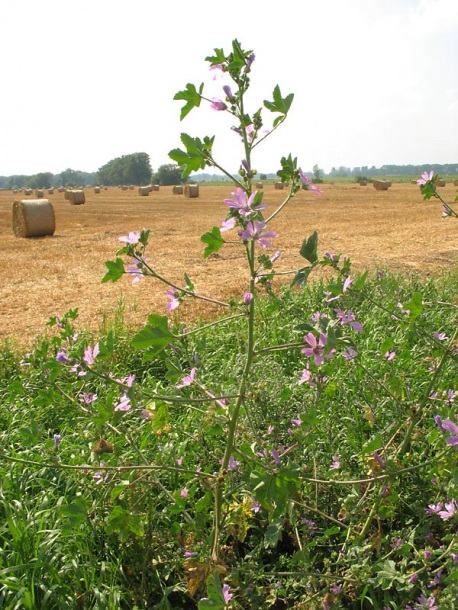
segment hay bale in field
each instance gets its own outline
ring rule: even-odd
[[[456,181],[455,179],[453,185],[458,187],[458,179]]]
[[[388,190],[391,184],[389,181],[383,180],[375,180],[373,183],[374,188],[381,191],[384,190]]]
[[[256,182],[255,184],[255,188],[259,190],[262,189],[263,189],[263,182]]]
[[[49,188],[47,192],[49,193],[47,194],[54,194],[54,188]]]
[[[283,182],[277,182],[274,184],[274,188],[278,190],[280,190],[284,189],[285,183]]]
[[[27,195],[31,195],[32,193],[32,189],[27,188],[27,189],[24,190],[24,194]]]
[[[53,206],[49,200],[45,199],[37,199],[33,200],[18,200],[13,203],[13,218],[12,223],[15,236],[24,238],[31,237],[40,237],[48,235],[53,235],[55,231],[55,218]]]
[[[367,181],[365,181],[363,180],[359,182],[359,185],[362,186],[367,186]]]
[[[121,190],[128,190],[128,186],[126,185],[122,185],[121,188]]]
[[[138,194],[141,196],[149,196],[150,190],[151,190],[149,186],[140,186],[138,190]]]
[[[44,191],[41,189],[36,189],[35,191],[35,195],[37,199],[45,197],[44,196]]]
[[[199,185],[195,184],[186,184],[184,188],[184,196],[187,198],[198,198],[199,196]]]
[[[184,190],[183,186],[181,185],[175,185],[172,190],[173,194],[183,194]]]
[[[83,191],[81,190],[71,190],[67,193],[69,193],[68,200],[71,205],[80,205],[85,203],[85,195]]]
[[[159,191],[160,189],[160,185],[158,184],[154,184],[156,185],[151,185],[151,191]]]
[[[135,188],[135,186],[133,185],[129,185],[129,190],[134,190]]]
[[[445,180],[441,179],[438,179],[436,183],[436,186],[444,187],[446,184]]]
[[[97,186],[95,187],[94,188],[94,193],[99,194],[100,194],[100,188],[101,187]]]
[[[64,194],[64,196],[65,200],[69,200],[70,193],[70,189],[65,189]]]

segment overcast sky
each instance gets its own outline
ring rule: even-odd
[[[139,152],[149,153],[153,170],[170,161],[168,151],[181,146],[180,132],[200,137],[215,135],[214,156],[229,172],[237,172],[243,155],[237,135],[229,129],[234,122],[229,114],[211,110],[206,103],[179,122],[181,102],[173,101],[174,94],[188,83],[205,83],[204,95],[222,97],[221,82],[210,80],[206,58],[217,47],[229,52],[232,39],[237,38],[245,50],[253,50],[257,56],[252,68],[252,86],[247,103],[249,113],[256,111],[278,83],[283,95],[296,94],[287,122],[254,151],[254,165],[259,172],[278,171],[280,158],[291,153],[306,172],[316,164],[326,171],[342,165],[350,167],[391,164],[458,163],[458,0],[285,0],[269,3],[265,0],[194,0],[0,0],[0,81],[0,175],[31,174],[47,171],[58,173],[67,168],[91,172],[118,156]],[[265,110],[266,125],[276,116]]]

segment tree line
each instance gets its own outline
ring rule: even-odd
[[[94,172],[86,172],[75,170],[69,168],[58,174],[43,172],[31,175],[0,176],[0,188],[5,189],[36,188],[50,188],[54,186],[75,187],[83,185],[108,185],[131,184],[138,185],[157,184],[166,186],[179,184],[183,182],[181,178],[182,168],[174,164],[161,165],[155,173],[152,169],[148,153],[141,152],[122,156],[111,160]],[[371,166],[349,167],[341,166],[337,168],[333,167],[328,174],[315,165],[311,174],[314,178],[352,177],[405,176],[420,175],[425,171],[433,170],[436,174],[445,175],[458,175],[458,163],[448,164],[396,165]],[[257,179],[275,179],[277,174],[271,173],[257,175]],[[211,175],[205,174],[197,174],[191,177],[195,180],[209,180]],[[215,179],[213,174],[211,178]]]

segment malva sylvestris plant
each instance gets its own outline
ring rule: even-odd
[[[429,412],[429,405],[452,350],[456,334],[437,333],[433,346],[442,353],[421,398],[401,421],[391,421],[387,431],[377,430],[379,415],[367,404],[364,433],[370,432],[362,450],[337,444],[322,463],[303,461],[302,448],[313,442],[313,422],[322,396],[334,391],[332,377],[339,361],[345,362],[347,376],[357,370],[359,386],[364,376],[392,401],[399,402],[400,388],[385,381],[401,355],[391,338],[380,341],[378,359],[381,375],[373,374],[359,357],[358,338],[365,329],[355,313],[344,304],[346,296],[365,289],[367,274],[351,276],[350,260],[328,251],[319,259],[317,232],[304,240],[299,251],[307,264],[290,272],[292,287],[304,288],[312,271],[320,267],[336,272],[323,297],[323,309],[305,315],[289,342],[266,345],[257,312],[261,295],[267,293],[275,305],[283,301],[275,292],[275,266],[282,252],[269,253],[277,237],[274,220],[302,188],[319,197],[320,193],[291,155],[281,158],[278,177],[290,186],[284,199],[274,210],[263,191],[254,189],[256,147],[280,127],[290,111],[294,95],[283,96],[278,85],[260,109],[250,113],[245,102],[256,57],[234,40],[229,55],[218,49],[207,59],[214,82],[221,82],[221,99],[204,97],[204,85],[188,85],[174,97],[183,103],[181,119],[202,105],[210,112],[228,113],[234,122],[227,137],[238,138],[243,151],[237,178],[213,158],[214,137],[181,136],[183,147],[172,150],[169,157],[183,168],[183,177],[206,167],[216,168],[235,181],[233,189],[222,202],[221,223],[201,236],[205,259],[222,248],[238,248],[245,254],[247,281],[237,298],[229,303],[199,292],[186,272],[181,284],[169,281],[146,255],[151,230],[138,228],[119,238],[122,245],[115,261],[107,261],[104,281],[117,281],[126,275],[135,283],[151,277],[164,286],[164,309],[170,313],[178,310],[184,299],[199,299],[219,306],[227,315],[206,326],[194,328],[171,324],[166,315],[151,314],[145,327],[134,336],[132,345],[142,351],[145,363],[164,362],[167,372],[164,380],[145,390],[133,374],[115,374],[102,369],[112,353],[111,339],[81,346],[76,336],[65,329],[66,345],[58,350],[55,360],[83,383],[91,376],[111,387],[112,421],[102,405],[99,415],[116,434],[123,435],[141,463],[132,466],[132,458],[123,467],[107,465],[108,457],[86,471],[99,489],[125,470],[154,472],[156,486],[166,495],[171,509],[182,512],[184,522],[196,531],[200,529],[186,503],[197,497],[207,513],[209,527],[200,525],[207,535],[183,554],[183,568],[190,597],[200,597],[198,608],[243,607],[241,588],[246,602],[252,582],[244,582],[243,567],[230,562],[230,542],[243,547],[254,520],[270,552],[279,545],[288,526],[297,549],[298,572],[271,574],[281,591],[283,578],[297,578],[315,583],[322,598],[318,601],[316,592],[310,595],[308,607],[336,608],[345,595],[348,604],[356,603],[351,589],[360,585],[363,599],[369,586],[382,592],[385,608],[390,587],[399,586],[411,602],[429,603],[428,583],[440,581],[439,569],[454,562],[456,502],[452,487],[446,495],[438,486],[436,497],[425,498],[421,518],[434,529],[439,521],[445,528],[444,544],[434,546],[435,555],[416,552],[413,540],[394,540],[390,549],[370,567],[371,557],[382,544],[383,529],[395,511],[398,480],[432,467],[426,456],[420,464],[411,462],[412,446],[419,426]],[[306,407],[290,420],[280,443],[269,421],[264,431],[254,426],[254,410],[260,389],[259,372],[263,359],[277,352],[299,354],[303,368],[294,381],[295,388],[304,389]],[[171,409],[192,408],[202,427],[217,438],[219,458],[201,467],[186,468],[182,451],[173,445]],[[205,340],[197,341],[208,329],[233,323],[241,327],[240,354],[228,379],[211,384],[211,354],[204,353]],[[442,452],[444,469],[453,471],[451,451],[456,451],[457,428],[450,410],[450,392],[442,402],[430,440]],[[426,307],[418,294],[389,313],[391,321],[408,326],[413,335]],[[151,432],[166,439],[152,462],[134,442],[130,430],[146,421],[152,424]],[[318,501],[318,489],[332,497],[332,486],[350,489],[324,512]],[[78,401],[85,413],[97,413],[99,392],[84,391]],[[328,556],[318,565],[309,565],[308,553],[322,546],[328,549]],[[160,475],[181,476],[174,489],[167,489]],[[311,515],[325,520],[329,526],[320,536]],[[363,470],[359,478],[344,479],[352,464]],[[54,435],[54,452],[58,458],[66,439]],[[435,176],[427,174],[420,186],[432,190]],[[95,453],[111,453],[114,447],[100,442]],[[263,111],[275,117],[266,129]],[[167,451],[174,456],[173,466],[166,462]],[[189,347],[194,337],[202,352]],[[360,516],[354,522],[348,517],[353,511]],[[375,307],[373,294],[363,295]],[[422,542],[436,544],[427,534]],[[283,400],[293,393],[286,388]]]

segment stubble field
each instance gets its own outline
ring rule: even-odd
[[[241,296],[246,287],[247,275],[243,249],[234,230],[224,235],[237,243],[225,245],[219,252],[204,260],[202,255],[204,247],[199,237],[214,226],[219,226],[228,211],[224,201],[234,189],[230,186],[214,186],[200,185],[200,198],[188,199],[172,193],[172,187],[163,187],[145,197],[138,196],[138,189],[125,191],[113,186],[97,195],[92,188],[85,189],[86,204],[71,206],[62,193],[44,194],[53,204],[56,220],[55,235],[42,238],[16,238],[12,228],[12,204],[16,199],[34,199],[7,191],[0,192],[0,255],[0,341],[9,340],[22,347],[32,344],[34,337],[45,334],[48,319],[76,307],[79,311],[78,326],[97,330],[104,319],[111,320],[116,313],[123,309],[124,320],[128,325],[141,326],[150,312],[166,313],[166,287],[147,278],[136,284],[127,276],[114,284],[100,282],[106,270],[105,260],[114,260],[116,251],[121,247],[118,237],[143,228],[151,228],[148,262],[162,275],[184,286],[182,274],[187,273],[193,281],[197,292],[223,300],[231,296]],[[293,269],[306,264],[298,253],[302,240],[316,230],[319,234],[319,250],[347,254],[357,270],[384,268],[406,273],[413,272],[425,275],[438,274],[456,269],[458,264],[458,223],[453,220],[441,221],[441,205],[436,201],[423,202],[418,186],[408,184],[395,184],[387,191],[376,191],[371,185],[364,187],[354,184],[324,184],[321,197],[303,190],[270,225],[279,235],[266,253],[283,252],[276,266],[278,272]],[[187,320],[214,316],[218,309],[203,302],[188,301],[174,313]],[[270,214],[283,199],[286,193],[266,184],[263,198]],[[440,189],[444,198],[451,202],[456,195],[456,187],[448,185]]]

